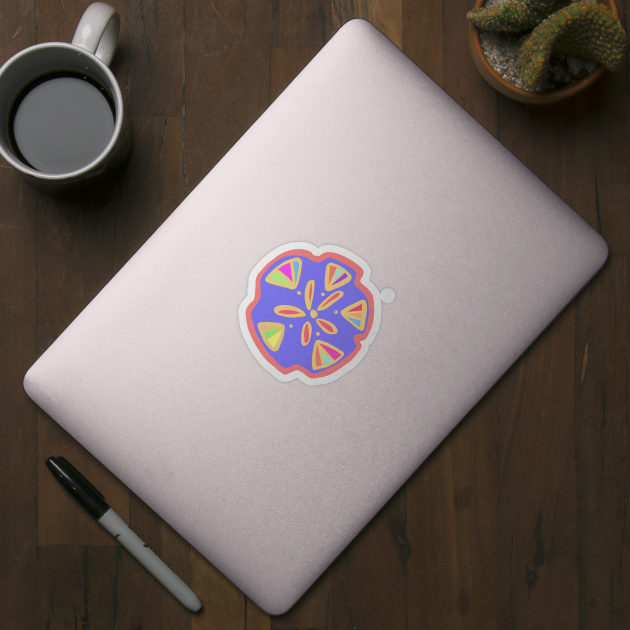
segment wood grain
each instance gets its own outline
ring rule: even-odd
[[[325,0],[272,0],[272,36],[271,45],[282,47],[308,47],[321,46],[327,42],[330,37],[331,21],[331,3]]]
[[[35,626],[35,608],[33,604],[33,584],[36,580],[37,562],[36,548],[37,538],[37,435],[36,408],[25,395],[22,386],[23,375],[36,358],[35,328],[36,278],[37,265],[36,250],[36,194],[4,160],[0,158],[0,443],[3,447],[0,462],[0,569],[0,619],[9,621],[15,630],[26,630]],[[34,7],[31,2],[21,1],[0,6],[0,64],[23,48],[36,42]]]
[[[183,0],[137,0],[127,3],[126,12],[127,39],[129,43],[125,51],[128,113],[132,116],[181,116],[183,107]]]
[[[0,203],[0,444],[4,447],[0,464],[0,539],[3,543],[0,547],[0,618],[13,620],[16,629],[30,628],[34,626],[33,610],[29,603],[36,571],[37,515],[37,408],[27,397],[22,386],[23,375],[37,357],[34,331],[36,327],[36,270],[37,266],[35,242],[36,224],[36,192],[22,182],[18,174],[0,159],[0,199],[9,200],[13,203]]]
[[[41,547],[38,551],[36,590],[38,596],[35,608],[37,621],[31,628],[45,628],[49,630],[67,630],[71,628],[86,628],[104,630],[113,628],[115,614],[117,610],[116,547],[108,547],[73,545],[63,545],[51,547]]]
[[[444,88],[444,58],[442,53],[443,47],[443,1],[427,0],[403,0],[402,11],[402,51],[439,85]]]
[[[588,149],[593,166],[590,177],[595,199],[589,219],[602,234],[607,241],[611,252],[621,254],[630,254],[630,214],[627,210],[630,206],[630,178],[628,178],[628,154],[624,148],[630,144],[630,124],[628,103],[630,103],[630,64],[627,60],[618,73],[605,75],[597,86],[597,91],[588,96],[593,99],[594,116],[590,117],[585,124],[589,130]],[[621,5],[626,11],[620,17],[626,16],[626,24],[630,10],[627,2]]]
[[[502,380],[499,431],[499,478],[497,580],[498,622],[510,628],[576,628],[578,623],[576,495],[575,422],[574,347],[575,341],[574,306],[569,306],[549,327]]]
[[[623,628],[630,626],[630,606],[629,599],[630,571],[627,559],[630,552],[630,529],[626,526],[630,500],[630,435],[628,428],[630,405],[627,394],[630,384],[628,361],[630,354],[630,335],[627,328],[630,317],[630,261],[627,255],[613,255],[602,272],[576,301],[576,353],[575,362],[578,523],[579,607],[580,629]]]
[[[411,478],[407,485],[407,532],[411,550],[407,566],[408,630],[427,628],[484,628],[496,615],[498,492],[498,430],[500,387],[494,387]]]

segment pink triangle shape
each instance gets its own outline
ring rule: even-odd
[[[292,272],[291,267],[289,263],[286,263],[279,268],[279,271],[283,273],[289,280],[293,281]]]
[[[333,359],[334,360],[338,359],[341,355],[341,353],[335,350],[330,346],[322,344],[323,347],[326,351]]]

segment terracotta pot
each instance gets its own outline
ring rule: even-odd
[[[469,45],[473,60],[477,68],[483,77],[492,87],[505,96],[518,101],[541,104],[554,102],[565,99],[586,89],[600,78],[605,70],[602,66],[597,66],[586,78],[556,89],[541,93],[528,91],[514,85],[499,75],[490,64],[483,51],[480,40],[478,28],[469,22],[468,27]],[[600,0],[600,4],[609,7],[618,19],[618,12],[614,0]],[[476,0],[474,7],[476,9],[483,7],[485,0]]]

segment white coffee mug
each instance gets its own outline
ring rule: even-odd
[[[120,16],[114,8],[102,2],[95,2],[87,8],[80,21],[71,44],[57,42],[43,43],[26,48],[9,59],[0,69],[0,154],[35,188],[53,196],[66,197],[84,194],[111,181],[124,166],[130,153],[132,137],[130,121],[126,116],[123,97],[116,80],[109,67],[116,49],[120,27]],[[31,107],[34,124],[23,123],[19,133],[30,133],[35,147],[42,152],[41,164],[50,158],[67,157],[53,166],[37,168],[25,156],[16,137],[19,120],[29,120],[25,112]],[[37,102],[36,90],[43,84],[59,96],[58,109],[64,105],[64,99],[71,99],[67,108],[60,112],[53,109],[41,116],[31,103]],[[73,111],[81,126],[81,154],[72,156],[72,142],[80,136],[64,137],[66,127],[52,123],[56,114],[70,119],[69,111]],[[102,102],[109,105],[111,119],[99,119],[92,116],[95,110],[81,111],[93,104],[103,109]],[[81,95],[85,92],[86,100],[76,98],[69,85],[75,86]],[[45,92],[39,92],[41,108],[54,99],[40,96]],[[97,132],[98,142],[91,145],[93,132]],[[88,156],[85,163],[80,162],[84,155]],[[78,81],[76,85],[67,81]]]

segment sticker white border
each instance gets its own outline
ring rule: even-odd
[[[334,245],[327,245],[316,247],[309,243],[303,242],[290,242],[276,248],[262,258],[250,272],[248,283],[247,295],[240,305],[238,311],[239,323],[242,335],[249,349],[260,365],[277,379],[282,382],[289,382],[296,379],[307,385],[316,386],[330,383],[338,379],[356,367],[366,355],[379,330],[381,321],[381,293],[370,280],[371,270],[369,266],[363,259],[352,252],[342,247]],[[278,256],[293,249],[304,249],[316,256],[328,253],[338,254],[349,259],[361,268],[364,274],[361,282],[372,295],[374,304],[374,314],[371,331],[361,342],[361,347],[352,360],[335,372],[327,376],[310,378],[298,370],[285,375],[268,362],[256,345],[250,334],[246,319],[246,308],[255,300],[256,279],[265,266]]]

